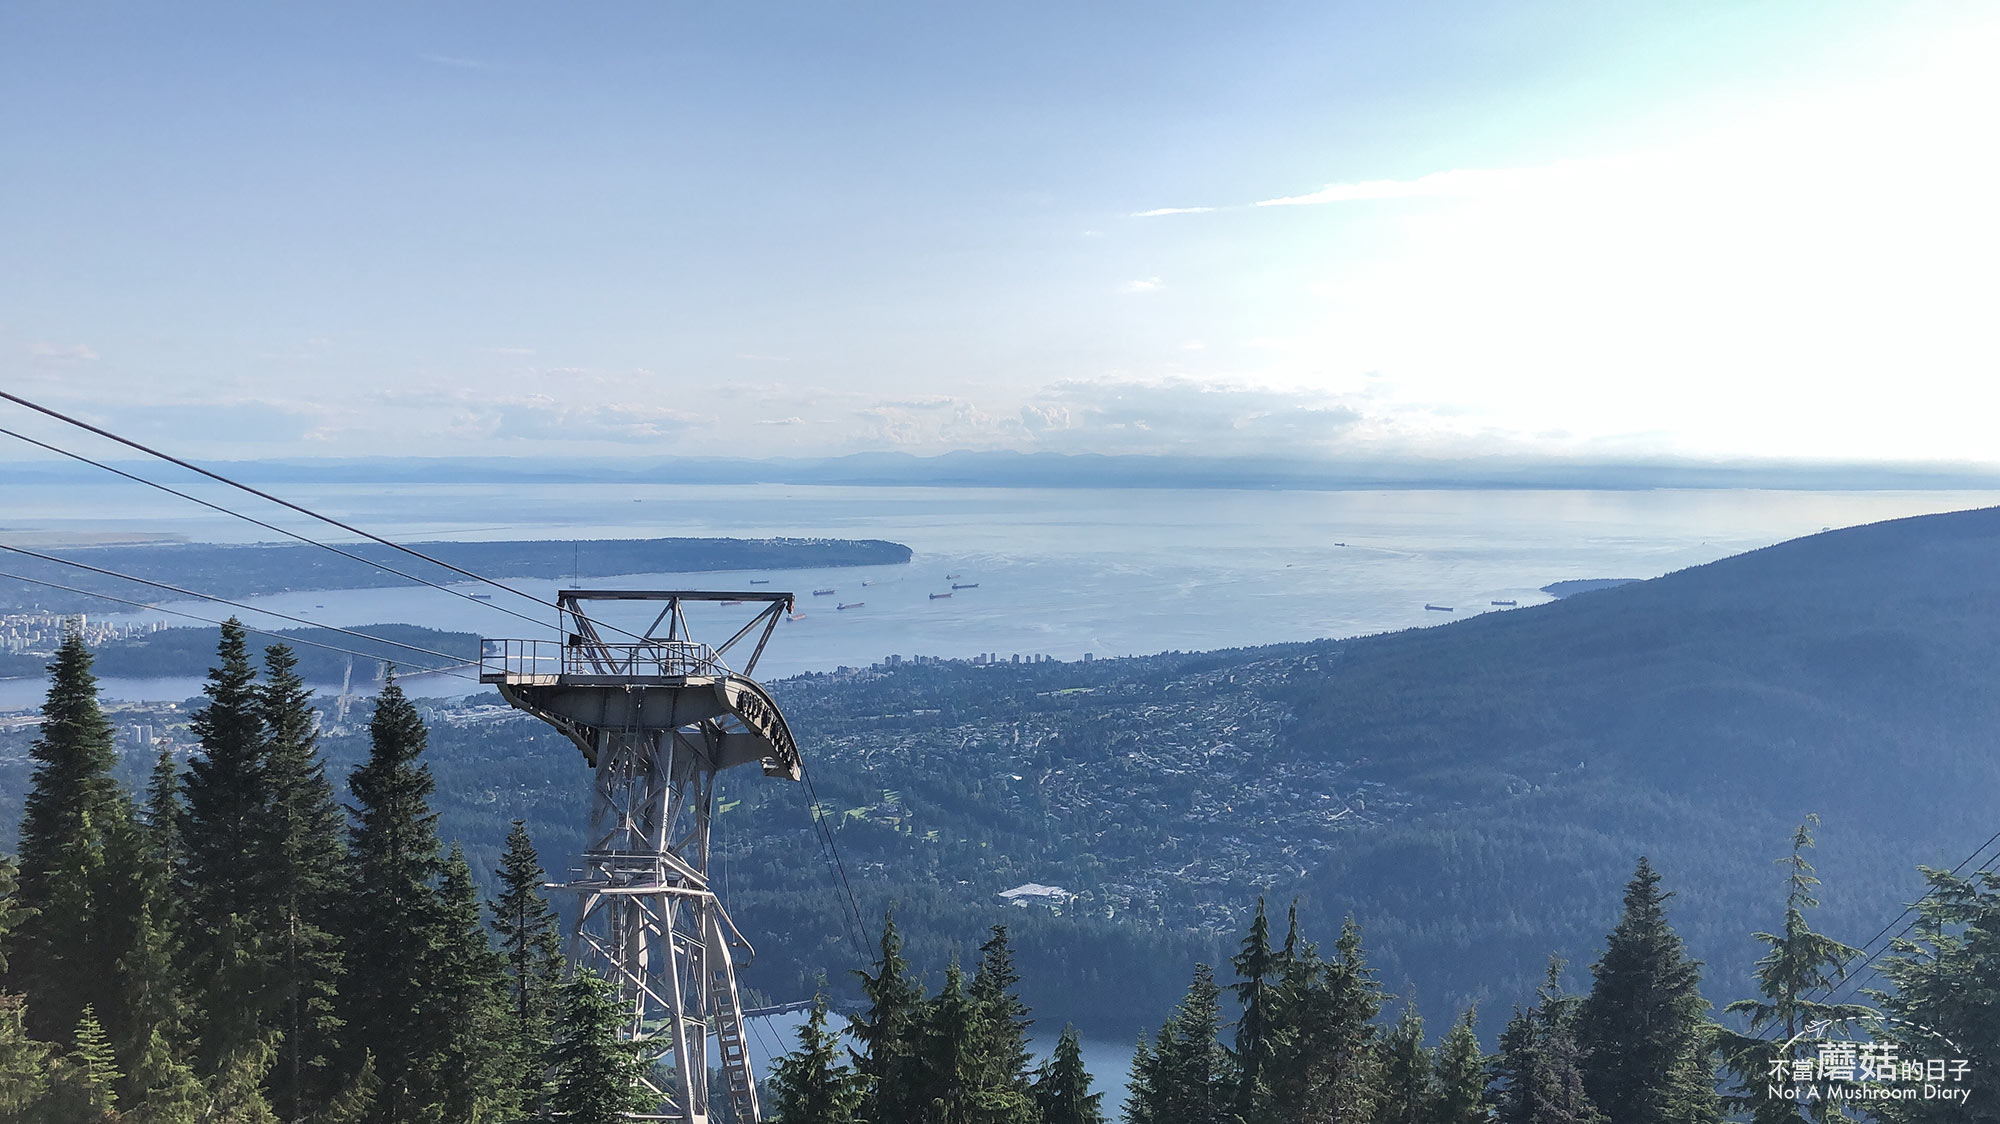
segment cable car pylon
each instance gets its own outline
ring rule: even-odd
[[[593,772],[590,834],[571,881],[560,887],[579,896],[569,952],[572,969],[588,966],[613,983],[627,1013],[620,1037],[638,1043],[661,1107],[632,1118],[708,1124],[710,1042],[716,1046],[737,1122],[762,1121],[734,973],[753,953],[709,884],[710,827],[717,774],[735,766],[758,763],[765,775],[797,780],[803,775],[797,746],[775,701],[750,675],[782,616],[793,607],[793,593],[766,592],[565,590],[557,593],[563,640],[482,640],[480,681],[494,685],[506,701],[554,726],[574,743]],[[689,636],[686,606],[708,602],[761,606],[729,639],[713,649]],[[591,616],[605,602],[637,602],[657,613],[643,631],[628,632]],[[750,646],[738,672],[723,657],[743,644]],[[606,630],[632,642],[607,642]]]

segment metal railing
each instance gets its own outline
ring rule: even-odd
[[[707,645],[693,642],[660,640],[626,644],[574,643],[546,640],[492,639],[481,641],[480,679],[484,682],[501,682],[558,676],[605,676],[623,678],[675,677],[724,674],[728,671]]]

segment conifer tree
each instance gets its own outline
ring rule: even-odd
[[[150,1033],[127,1080],[132,1108],[124,1113],[126,1124],[196,1124],[206,1108],[207,1098],[192,1068],[177,1053],[163,1030],[156,1026]]]
[[[772,1093],[771,1124],[858,1124],[862,1093],[858,1076],[842,1057],[838,1046],[839,1032],[826,1029],[827,1002],[823,989],[816,993],[807,1022],[798,1030],[799,1048],[776,1061],[770,1079]]]
[[[17,863],[9,856],[0,853],[0,978],[5,978],[8,971],[7,951],[14,931],[29,914],[29,909],[20,901]]]
[[[24,1000],[19,995],[0,994],[0,1121],[9,1124],[24,1120],[42,1100],[47,1090],[50,1048],[46,1044],[31,1037],[26,1028]]]
[[[177,939],[167,919],[174,915],[172,872],[164,863],[148,827],[128,819],[113,835],[107,846],[107,864],[115,878],[115,897],[101,919],[106,939],[121,952],[116,967],[119,988],[105,1026],[135,1083],[141,1059],[156,1031],[176,1042],[185,1039],[186,1012],[177,958]]]
[[[1228,1054],[1216,1039],[1220,1028],[1219,991],[1208,965],[1198,963],[1188,993],[1162,1027],[1149,1049],[1143,1045],[1134,1060],[1132,1098],[1127,1108],[1127,1119],[1138,1124],[1224,1124],[1234,1118],[1237,1080]]]
[[[62,1121],[66,1124],[116,1124],[117,1084],[121,1079],[112,1049],[92,1008],[86,1006],[73,1033],[74,1048],[53,1067],[47,1094],[39,1110],[49,1121]]]
[[[278,966],[270,925],[273,894],[272,798],[268,773],[268,741],[242,627],[233,617],[222,626],[217,660],[203,689],[208,702],[189,723],[202,744],[202,753],[191,761],[184,785],[186,807],[181,817],[182,881],[188,923],[183,935],[184,963],[193,1005],[199,1013],[202,1068],[215,1068],[223,1058],[247,1052],[274,1020]]]
[[[1738,1000],[1725,1006],[1725,1012],[1747,1017],[1748,1035],[1722,1029],[1718,1046],[1737,1085],[1737,1094],[1723,1098],[1729,1110],[1749,1113],[1751,1124],[1798,1124],[1802,1119],[1827,1120],[1837,1111],[1824,1100],[1805,1103],[1771,1094],[1772,1086],[1789,1086],[1792,1063],[1810,1056],[1800,1033],[1814,1021],[1855,1018],[1870,1012],[1859,1004],[1830,1004],[1813,999],[1814,994],[1828,994],[1843,975],[1842,968],[1860,951],[1810,929],[1804,911],[1819,906],[1813,890],[1819,883],[1805,854],[1814,846],[1812,831],[1819,818],[1809,814],[1795,831],[1791,854],[1778,862],[1786,868],[1786,909],[1782,931],[1753,934],[1771,950],[1756,963],[1760,998]]]
[[[1578,1043],[1583,1051],[1584,1083],[1593,1103],[1617,1124],[1681,1124],[1719,1118],[1719,1104],[1708,1068],[1707,1003],[1699,994],[1700,964],[1687,957],[1681,940],[1667,923],[1663,904],[1672,895],[1660,889],[1660,877],[1643,857],[1624,897],[1624,915],[1607,940],[1606,952],[1593,967],[1593,987],[1578,1010]]]
[[[1476,1014],[1473,1009],[1467,1009],[1439,1044],[1435,1061],[1436,1082],[1428,1118],[1431,1124],[1484,1124],[1488,1120],[1486,1062],[1474,1029]]]
[[[979,1000],[966,990],[962,971],[955,959],[949,966],[941,993],[925,1005],[903,1082],[918,1119],[930,1124],[1034,1124],[1034,1103],[1024,1084],[998,1072],[999,1060],[985,1052],[996,1037]]]
[[[563,1005],[549,1059],[554,1090],[553,1102],[561,1107],[563,1124],[621,1124],[628,1111],[643,1111],[657,1104],[639,1085],[641,1066],[633,1045],[619,1040],[616,1032],[624,1014],[610,983],[586,969],[578,972],[563,989]]]
[[[1043,1124],[1105,1124],[1106,1118],[1101,1107],[1103,1093],[1091,1092],[1091,1077],[1083,1063],[1079,1038],[1073,1026],[1066,1025],[1049,1060],[1041,1066],[1032,1092]]]
[[[36,764],[24,805],[19,837],[18,918],[8,965],[11,985],[27,994],[27,1031],[38,1039],[68,1040],[86,1006],[104,1010],[116,1002],[116,964],[120,951],[99,922],[115,892],[105,848],[121,822],[131,818],[129,803],[110,773],[117,760],[112,727],[99,708],[91,655],[78,632],[68,630],[52,665],[41,731],[29,754]]]
[[[872,1124],[910,1124],[920,1118],[911,1111],[906,1074],[924,994],[908,973],[909,966],[902,956],[902,942],[891,914],[886,914],[875,974],[856,970],[870,1009],[852,1023],[851,1032],[863,1049],[850,1051],[864,1085],[863,1117]]]
[[[1380,1098],[1374,1119],[1380,1124],[1428,1124],[1436,1092],[1433,1059],[1425,1045],[1423,1020],[1412,1003],[1405,1005],[1397,1024],[1381,1042],[1381,1077]]]
[[[1967,1101],[1949,1104],[1941,1099],[1874,1103],[1870,1109],[1883,1124],[1993,1124],[2000,1119],[2000,872],[1989,870],[1962,877],[1951,872],[1924,867],[1929,893],[1915,905],[1918,915],[1907,934],[1893,942],[1891,954],[1881,959],[1881,973],[1894,990],[1869,990],[1887,1017],[1871,1028],[1876,1039],[1896,1043],[1901,1059],[1963,1059],[1968,1063],[1957,1083],[1968,1091]]]
[[[518,1103],[519,1083],[508,1080],[509,1056],[497,1047],[505,1041],[508,1024],[504,999],[503,962],[489,943],[476,890],[461,848],[455,844],[445,862],[435,932],[430,939],[424,972],[424,1046],[430,1056],[429,1076],[434,1088],[431,1100],[442,1109],[443,1119],[469,1121],[507,1118]]]
[[[1322,959],[1314,945],[1299,940],[1295,930],[1288,936],[1274,1006],[1274,1023],[1283,1029],[1268,1068],[1268,1088],[1254,1114],[1257,1119],[1295,1124],[1360,1124],[1371,1119],[1379,1094],[1379,1070],[1375,1048],[1377,1031],[1372,1023],[1384,1000],[1364,959],[1358,927],[1350,919],[1344,926],[1333,961]]]
[[[1017,992],[1020,976],[1013,964],[1012,950],[1005,925],[992,926],[989,938],[981,947],[981,964],[968,990],[976,1012],[976,1046],[982,1065],[981,1084],[1026,1093],[1029,1087],[1031,1055],[1028,1034],[1033,1022]]]
[[[265,769],[270,811],[266,857],[270,914],[262,923],[272,945],[274,1017],[280,1036],[274,1075],[274,1105],[285,1119],[297,1121],[331,1092],[325,1070],[336,1049],[340,1022],[333,1009],[342,961],[332,916],[342,889],[343,846],[340,813],[319,752],[311,696],[297,670],[297,660],[286,646],[276,645],[265,649],[265,681],[256,688],[256,708],[266,735]]]
[[[262,1089],[275,1057],[271,1034],[264,1033],[224,1055],[207,1081],[200,1120],[223,1122],[230,1124],[279,1124]]]
[[[1273,994],[1281,971],[1280,956],[1271,946],[1265,899],[1260,894],[1251,928],[1238,955],[1231,961],[1240,982],[1231,985],[1241,1009],[1235,1036],[1235,1057],[1243,1079],[1239,1103],[1247,1108],[1256,1098],[1256,1092],[1274,1052],[1277,1028],[1272,1025]],[[1292,922],[1296,924],[1295,908]]]
[[[1583,1056],[1575,1034],[1580,1000],[1564,992],[1560,981],[1565,962],[1559,957],[1552,957],[1536,1005],[1524,1012],[1517,1008],[1500,1038],[1500,1052],[1493,1060],[1495,1075],[1501,1086],[1497,1115],[1498,1124],[1606,1124],[1605,1116],[1590,1099],[1584,1083]]]
[[[159,1113],[147,1105],[146,1090],[162,1077],[168,1058],[185,1069],[187,1064],[178,1052],[186,1045],[189,1015],[181,969],[176,863],[178,851],[178,772],[169,749],[163,748],[156,760],[140,819],[128,820],[107,844],[107,861],[115,879],[118,898],[105,920],[122,952],[116,968],[121,990],[106,1027],[127,1071],[120,1097],[131,1106],[123,1115],[141,1121]]]
[[[368,760],[349,776],[352,797],[345,927],[346,970],[341,995],[350,1073],[360,1070],[363,1048],[372,1053],[379,1087],[369,1118],[387,1123],[421,1118],[432,1106],[430,1072],[438,1059],[427,1031],[428,982],[426,975],[442,908],[435,882],[440,870],[436,815],[428,804],[435,785],[427,765],[420,762],[427,738],[419,715],[393,680],[378,695],[370,724],[371,750]]]
[[[514,820],[499,872],[500,894],[488,905],[504,962],[511,1020],[508,1044],[524,1110],[539,1113],[546,1083],[542,1061],[548,1050],[562,982],[563,961],[557,917],[540,890],[546,875],[522,820]]]

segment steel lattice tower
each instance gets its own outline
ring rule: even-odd
[[[799,751],[774,700],[749,675],[794,596],[790,593],[566,590],[557,594],[565,640],[483,640],[480,681],[495,685],[505,700],[553,725],[577,745],[594,772],[589,844],[565,889],[579,896],[569,958],[573,968],[587,966],[614,983],[629,1013],[622,1036],[642,1044],[662,1107],[634,1118],[707,1124],[709,1099],[707,1057],[712,1032],[738,1121],[761,1121],[735,978],[735,965],[752,953],[708,882],[710,827],[717,774],[738,765],[759,763],[767,776],[801,778]],[[733,636],[714,649],[689,638],[684,606],[692,601],[762,606]],[[650,602],[661,606],[649,626],[612,643],[602,633],[622,634],[589,616],[587,602]],[[756,638],[740,673],[729,669],[721,657],[752,636]]]

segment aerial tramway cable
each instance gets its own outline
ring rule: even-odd
[[[151,456],[467,578],[560,611],[556,603],[375,534],[57,410],[0,389],[0,398]],[[455,656],[296,617],[114,571],[0,544],[1,549],[151,586],[179,594],[273,616],[311,627],[322,628],[456,662]],[[75,454],[5,430],[0,431],[30,443],[238,517],[408,579],[473,600],[482,600],[351,554],[326,544]],[[801,761],[802,777],[811,805],[809,809],[847,901],[862,956],[867,956],[867,927],[830,828],[816,812],[820,802]],[[607,629],[643,642],[645,637],[604,621]],[[543,623],[498,606],[494,606],[538,625]]]
[[[173,464],[278,505],[484,584],[559,611],[559,605],[528,592],[445,561],[298,504],[57,410],[0,389],[0,398]],[[607,628],[642,642],[647,638],[607,623]]]
[[[151,611],[155,611],[213,626],[219,626],[226,623],[198,615],[18,574],[0,571],[0,578],[20,581]],[[238,625],[247,633],[267,637],[288,645],[306,645],[362,659],[379,661],[383,657],[301,637],[291,636],[243,625]],[[474,661],[460,661],[443,667],[413,666],[408,670],[424,674],[444,674],[476,682],[476,678],[453,670],[458,667],[471,666]]]
[[[474,596],[312,538],[303,534],[201,498],[61,447],[0,427],[0,433],[53,453],[81,462],[229,516],[278,533],[396,576],[445,592],[478,605],[491,608],[541,628],[548,626],[546,622],[496,604],[490,600]]]
[[[323,629],[453,662],[454,666],[468,662],[459,656],[323,623],[265,608],[260,608],[243,603],[128,574],[1,543],[0,550],[157,588],[183,596],[222,604],[254,613],[261,613],[309,627]]]

